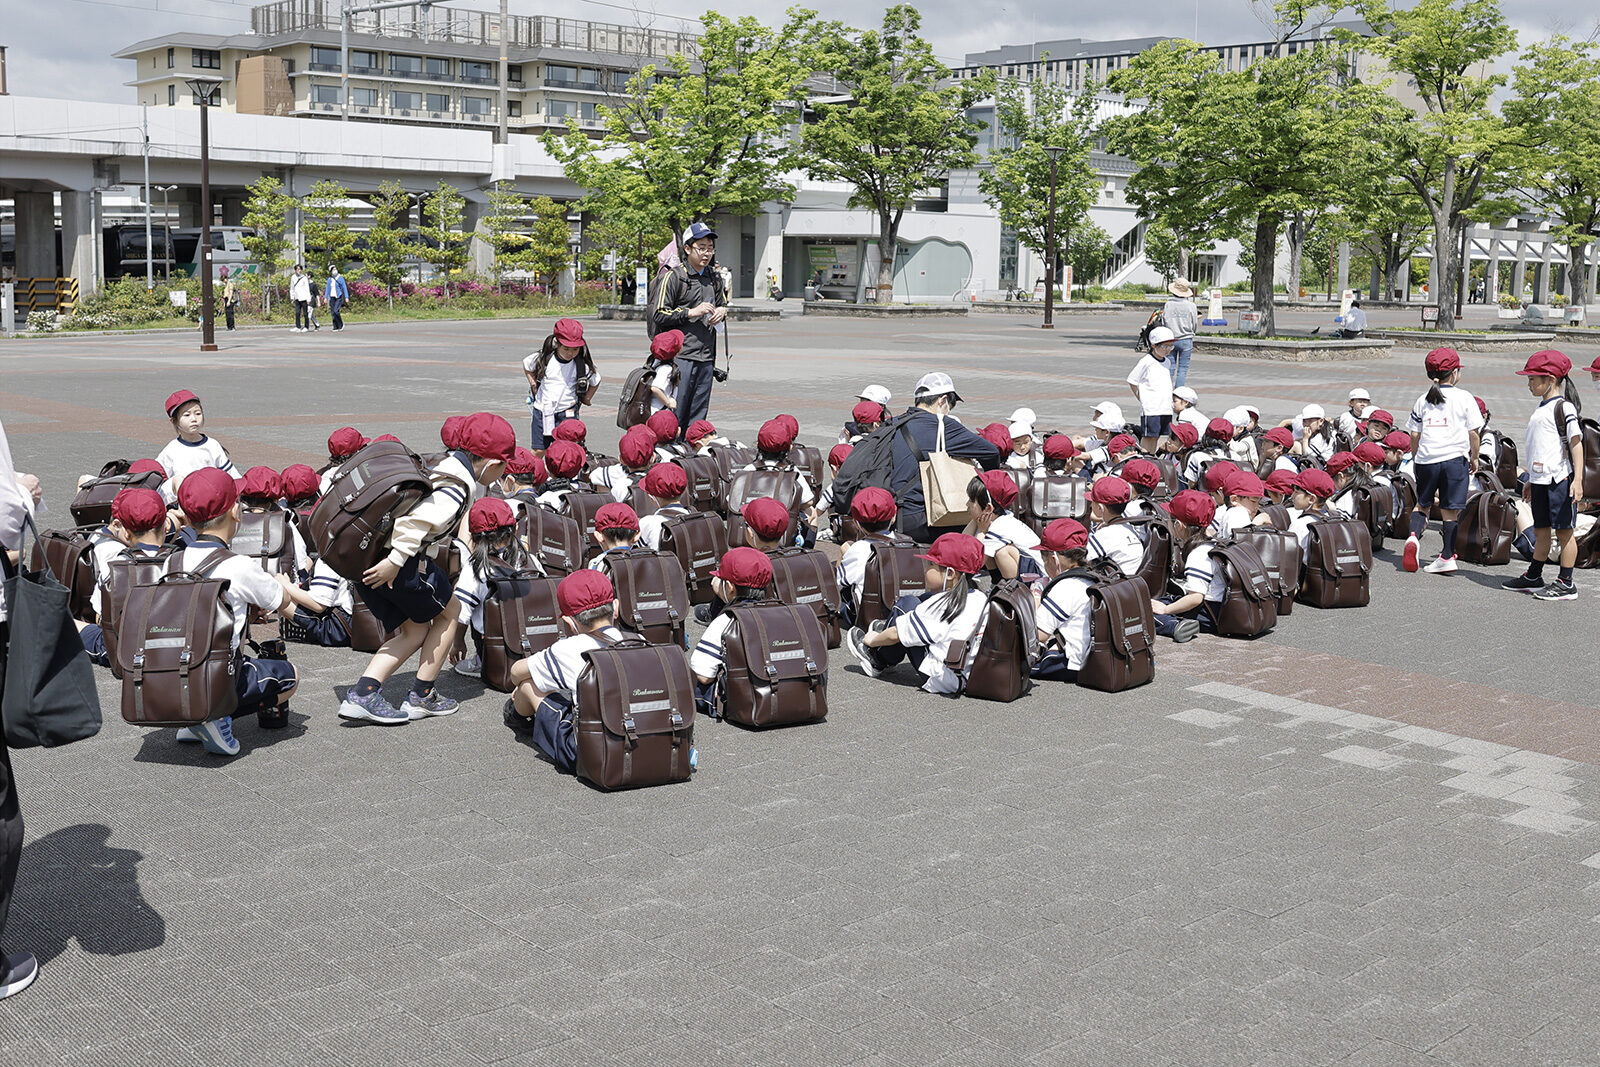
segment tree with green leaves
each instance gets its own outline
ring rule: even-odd
[[[322,274],[330,266],[342,266],[354,256],[355,236],[348,224],[353,211],[348,189],[336,181],[324,179],[315,182],[301,203],[303,215],[302,233],[309,267],[312,274]]]
[[[920,34],[920,15],[914,7],[902,4],[886,9],[880,30],[857,30],[835,25],[821,34],[818,55],[819,68],[839,84],[842,101],[810,104],[817,120],[803,125],[802,146],[805,169],[814,179],[846,182],[854,188],[848,204],[873,211],[878,223],[878,303],[891,303],[899,229],[906,211],[916,194],[939,185],[953,169],[972,167],[978,162],[975,147],[979,125],[967,117],[969,107],[995,91],[992,74],[957,81]]]
[[[1577,42],[1558,35],[1525,51],[1512,79],[1513,96],[1504,104],[1504,116],[1515,134],[1519,187],[1551,221],[1550,235],[1568,245],[1568,293],[1572,304],[1586,304],[1590,297],[1586,261],[1600,231],[1600,54],[1592,42]]]
[[[567,219],[567,206],[546,196],[532,198],[527,207],[534,218],[521,257],[523,267],[544,282],[548,302],[556,287],[561,272],[572,264],[569,241],[571,231]]]
[[[1075,236],[1086,226],[1089,209],[1098,201],[1101,184],[1089,157],[1097,136],[1092,87],[1075,94],[1056,81],[1037,80],[1025,83],[1013,78],[1000,82],[996,94],[996,126],[994,148],[980,177],[980,190],[997,211],[1002,225],[1015,231],[1019,242],[1052,262],[1047,240],[1051,186],[1051,156],[1055,159],[1055,211],[1053,232],[1060,254],[1058,262],[1071,262]]]
[[[1374,32],[1372,37],[1341,30],[1340,37],[1350,46],[1364,49],[1382,57],[1392,77],[1405,79],[1422,103],[1421,112],[1405,111],[1398,130],[1404,145],[1401,171],[1432,218],[1433,246],[1440,330],[1453,328],[1459,268],[1459,235],[1468,213],[1510,161],[1512,137],[1507,125],[1492,110],[1492,96],[1507,80],[1505,75],[1487,72],[1489,66],[1516,46],[1516,37],[1496,0],[1420,0],[1409,8],[1392,7],[1388,0],[1362,0],[1353,6]]]
[[[482,218],[483,233],[474,238],[488,242],[492,253],[492,266],[498,287],[502,274],[507,270],[524,270],[528,240],[523,221],[528,214],[527,201],[507,182],[500,182],[487,192],[488,209]]]
[[[712,11],[701,16],[703,31],[690,50],[642,68],[622,96],[596,106],[603,133],[597,139],[571,121],[565,133],[544,135],[543,144],[563,166],[568,178],[591,192],[592,206],[604,214],[648,217],[638,229],[665,230],[679,237],[691,222],[710,218],[714,213],[755,214],[763,202],[791,199],[795,188],[782,177],[790,167],[792,148],[787,130],[806,91],[803,84],[813,71],[807,55],[816,17],[810,12],[794,8],[780,28],[769,27],[754,18],[731,19]]]
[[[283,183],[274,176],[265,175],[247,187],[242,223],[249,230],[240,240],[262,276],[263,314],[270,313],[271,297],[278,272],[284,268],[291,248],[288,232],[288,216],[296,204],[295,199],[283,191]]]
[[[399,181],[387,180],[381,183],[375,196],[371,197],[372,221],[365,237],[363,257],[367,272],[387,289],[389,304],[393,307],[395,290],[408,274],[407,260],[415,250],[406,223],[411,199]]]
[[[421,240],[417,253],[436,268],[442,277],[445,297],[449,298],[451,273],[464,269],[468,261],[470,235],[463,232],[466,198],[452,185],[441,178],[435,189],[423,197],[422,216],[418,229]]]
[[[1086,217],[1074,227],[1070,245],[1063,248],[1063,260],[1071,266],[1076,284],[1087,285],[1090,280],[1099,276],[1112,256],[1113,244],[1105,230]]]

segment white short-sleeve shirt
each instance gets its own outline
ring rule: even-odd
[[[280,609],[288,596],[282,586],[252,559],[240,555],[221,561],[210,573],[210,577],[228,580],[229,584],[224,596],[234,614],[233,650],[238,651],[248,625],[250,606],[269,611]],[[202,566],[219,547],[212,542],[201,542],[180,553],[181,563],[176,569],[192,571]]]
[[[1092,606],[1087,593],[1091,583],[1084,579],[1073,577],[1056,579],[1047,588],[1041,601],[1037,625],[1040,630],[1054,634],[1065,655],[1068,669],[1079,670],[1085,661],[1091,645]]]
[[[954,618],[946,622],[940,617],[947,600],[947,594],[939,593],[922,602],[915,610],[901,617],[896,624],[900,644],[906,647],[925,647],[926,651],[919,669],[927,677],[921,688],[930,693],[953,694],[960,691],[961,677],[946,667],[944,660],[952,643],[969,640],[976,630],[986,610],[986,599],[977,589],[969,591],[963,610]]]
[[[1190,549],[1185,559],[1183,586],[1185,593],[1201,593],[1206,601],[1219,604],[1226,596],[1226,579],[1221,569],[1209,555],[1213,546],[1210,542],[1202,542]]]
[[[1144,544],[1133,527],[1115,522],[1102,525],[1091,534],[1088,544],[1088,559],[1104,557],[1111,559],[1127,577],[1137,573],[1144,556]]]
[[[340,609],[348,614],[354,610],[353,591],[350,582],[337,574],[327,563],[319,559],[313,568],[311,576],[305,587],[308,594],[325,609]]]
[[[1166,362],[1147,355],[1140,359],[1126,379],[1127,383],[1137,388],[1142,416],[1170,416],[1172,412],[1172,401],[1173,389],[1171,372]]]
[[[1570,450],[1571,440],[1582,435],[1578,412],[1571,403],[1564,401],[1558,405],[1555,397],[1541,401],[1530,417],[1524,444],[1528,480],[1530,484],[1553,484],[1564,480],[1573,474]],[[1563,409],[1565,426],[1557,430],[1556,413],[1558,406]]]
[[[603,646],[605,642],[589,633],[563,638],[541,652],[529,657],[530,679],[535,689],[546,694],[561,694],[572,698],[576,682],[586,664],[582,654]],[[614,625],[603,627],[598,632],[614,640],[620,640],[623,635]]]
[[[1023,554],[1032,558],[1042,571],[1043,567],[1039,536],[1028,526],[1010,514],[995,516],[989,528],[980,538],[984,546],[986,559],[992,561],[997,550],[1013,544]]]
[[[208,467],[218,468],[236,478],[241,476],[221,443],[203,434],[199,442],[189,442],[177,437],[163,448],[156,459],[169,476],[160,489],[169,506],[176,502],[178,489],[189,473]]]
[[[1416,401],[1408,420],[1408,430],[1419,435],[1413,461],[1419,464],[1433,464],[1467,456],[1470,451],[1470,433],[1482,429],[1484,421],[1474,395],[1456,386],[1443,386],[1444,402],[1439,405],[1427,404],[1426,393]]]

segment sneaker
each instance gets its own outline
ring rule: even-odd
[[[38,962],[31,953],[18,953],[0,958],[0,1000],[17,994],[28,988],[36,979],[39,971]]]
[[[285,729],[288,724],[288,706],[284,704],[279,704],[270,709],[264,709],[257,713],[258,725],[261,729],[270,730]]]
[[[387,725],[398,725],[410,722],[410,715],[406,712],[396,708],[383,696],[381,690],[365,696],[357,696],[352,689],[347,694],[338,711],[339,717],[352,720],[367,721]]]
[[[694,610],[694,614],[696,621],[704,625],[709,624],[713,617],[713,606],[708,603],[703,603],[696,606]]]
[[[865,633],[857,626],[847,632],[844,639],[845,646],[856,659],[867,677],[876,678],[882,676],[883,670],[875,660],[871,649],[864,644]]]
[[[191,727],[182,727],[177,732],[175,738],[178,742],[187,743],[199,743],[201,739],[200,735]]]
[[[533,717],[523,716],[516,711],[514,700],[508,698],[504,703],[503,717],[506,725],[518,734],[531,734],[533,730],[535,721]]]
[[[436,689],[425,697],[413,689],[399,709],[413,719],[420,719],[428,717],[452,715],[457,711],[459,706],[458,702],[444,696]]]
[[[1525,573],[1502,583],[1502,589],[1526,592],[1534,592],[1542,590],[1546,583],[1541,579],[1533,578]]]
[[[1442,574],[1455,573],[1459,568],[1455,557],[1438,556],[1423,568],[1427,573],[1436,574]]]
[[[1572,581],[1564,581],[1557,579],[1546,586],[1541,590],[1533,594],[1535,598],[1544,601],[1560,601],[1577,599],[1578,594],[1575,585]]]
[[[1406,541],[1403,551],[1403,567],[1408,572],[1414,572],[1418,571],[1419,539],[1414,536],[1409,536]]]
[[[206,751],[214,755],[233,756],[240,754],[241,746],[234,736],[231,727],[233,717],[227,716],[201,723],[194,728]]]
[[[476,655],[472,655],[463,659],[454,665],[453,670],[460,675],[481,679],[483,666],[480,657]]]
[[[1199,622],[1194,619],[1180,619],[1176,622],[1173,639],[1177,643],[1184,643],[1193,639],[1199,635],[1201,627]]]

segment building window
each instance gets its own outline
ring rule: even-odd
[[[431,79],[446,79],[450,77],[451,65],[449,58],[426,57],[424,61],[424,68],[426,76]]]
[[[466,115],[487,116],[490,112],[490,97],[464,96],[460,100],[462,113]]]
[[[380,106],[379,93],[377,89],[371,88],[351,88],[351,104],[358,107],[375,107]]]
[[[168,106],[175,106],[176,102],[176,84],[170,84],[167,86]]]
[[[522,104],[520,101],[512,100],[507,103],[509,117],[521,117],[522,113]]]
[[[314,84],[311,88],[311,103],[316,104],[325,104],[336,105],[341,102],[340,89],[337,85],[329,84]]]
[[[390,54],[390,73],[397,76],[408,77],[421,77],[423,70],[423,62],[421,57],[415,56]]]
[[[352,70],[367,73],[379,73],[381,69],[377,52],[355,50],[350,52],[350,64]]]
[[[166,51],[167,69],[175,69],[175,49],[168,47]]]
[[[459,64],[459,76],[462,81],[483,84],[490,84],[498,81],[493,63],[466,60],[461,60]]]
[[[449,111],[451,107],[451,100],[449,94],[435,93],[427,93],[426,98],[427,110],[436,113]]]
[[[422,94],[417,92],[405,91],[392,91],[390,95],[391,106],[395,109],[408,110],[421,110]]]
[[[546,85],[569,87],[575,87],[577,83],[577,68],[552,64],[546,64]]]
[[[599,71],[589,68],[581,68],[578,73],[579,87],[587,89],[594,89],[598,87],[599,81]]]
[[[192,66],[197,69],[221,69],[220,51],[214,50],[192,49]]]
[[[507,78],[509,83],[521,86],[523,80],[523,69],[521,64],[508,64],[507,69]]]
[[[320,47],[312,46],[310,56],[311,70],[324,70],[335,71],[340,69],[340,51],[335,48]]]
[[[594,102],[582,102],[558,99],[551,99],[547,101],[548,113],[553,120],[563,121],[568,118],[576,118],[583,122],[595,122],[597,117],[596,106]]]

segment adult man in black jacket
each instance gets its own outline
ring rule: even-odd
[[[892,469],[889,488],[898,505],[897,528],[904,535],[922,543],[931,543],[936,533],[926,523],[926,505],[920,478],[920,461],[937,448],[940,423],[944,423],[945,451],[953,457],[973,460],[986,470],[998,468],[1003,458],[994,445],[948,416],[955,404],[961,401],[950,377],[942,372],[931,372],[920,378],[914,393],[914,406],[897,421],[892,448]],[[900,431],[902,425],[916,446],[915,454]]]
[[[726,318],[728,297],[714,263],[716,234],[707,223],[696,222],[682,235],[686,264],[668,272],[662,280],[651,314],[655,331],[678,329],[685,335],[677,360],[681,372],[675,410],[682,433],[692,422],[707,417],[715,370],[717,328]]]

